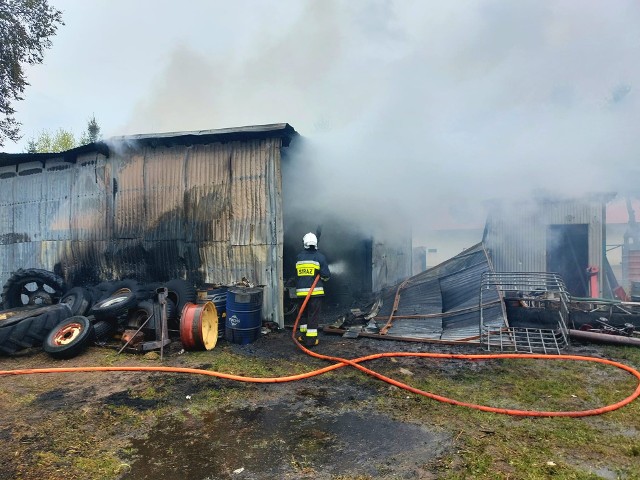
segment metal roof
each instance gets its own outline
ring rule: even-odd
[[[383,305],[376,318],[377,326],[384,327],[384,319],[391,319],[390,327],[385,334],[392,338],[420,339],[427,340],[465,342],[479,343],[479,293],[482,274],[493,270],[483,244],[479,243],[443,263],[410,278],[399,286],[386,290],[382,295]],[[487,304],[485,312],[487,323],[494,325],[505,325],[505,318],[499,300],[498,293],[495,289],[482,297]]]
[[[41,161],[57,158],[63,159],[68,162],[75,162],[79,155],[96,152],[108,157],[113,146],[120,144],[132,149],[141,146],[168,146],[206,144],[272,138],[282,138],[282,146],[288,146],[291,140],[298,135],[294,128],[287,123],[259,125],[219,129],[133,135],[111,137],[106,140],[83,145],[63,152],[51,153],[8,153],[0,152],[0,166],[15,165],[28,162]]]

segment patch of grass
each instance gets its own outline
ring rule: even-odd
[[[292,455],[289,463],[293,470],[302,475],[310,475],[314,474],[315,470],[313,468],[311,463],[305,456],[295,457]]]
[[[48,413],[47,418],[39,419],[37,425],[30,428],[15,446],[15,464],[5,466],[15,471],[16,478],[32,479],[55,478],[62,478],[69,480],[92,478],[115,478],[122,470],[121,463],[114,451],[114,446],[118,443],[112,437],[103,443],[106,434],[113,433],[112,429],[104,429],[100,416],[95,414],[100,412],[83,412],[82,416],[73,411],[62,410]]]
[[[332,477],[332,480],[371,480],[374,478],[368,475],[338,475]]]
[[[434,467],[440,478],[452,480],[465,478],[486,479],[506,478],[515,479],[598,479],[597,468],[618,472],[621,478],[640,478],[640,403],[636,401],[614,412],[599,416],[579,418],[542,418],[518,417],[487,413],[442,403],[385,385],[377,387],[385,393],[376,397],[376,409],[388,412],[404,420],[410,419],[437,427],[452,433],[454,452],[446,454]],[[632,376],[613,367],[593,363],[562,361],[520,361],[510,360],[462,365],[454,369],[429,362],[422,368],[411,367],[414,376],[404,376],[404,381],[423,390],[466,402],[505,408],[550,411],[591,409],[617,402],[632,393],[637,383]],[[624,348],[619,351],[633,362],[640,360],[639,351]],[[615,359],[619,349],[613,348],[607,351]],[[398,369],[398,365],[386,365],[388,373]]]
[[[150,400],[158,399],[162,399],[166,396],[166,392],[159,392],[156,386],[150,385],[143,390],[132,395],[138,398]]]
[[[258,377],[262,378],[267,377],[277,377],[302,373],[311,369],[308,364],[289,361],[275,361],[268,359],[234,353],[227,347],[221,347],[209,352],[189,352],[191,362],[196,361],[200,361],[206,366],[205,369],[234,375]]]
[[[101,364],[104,366],[113,366],[125,362],[128,356],[119,354],[116,350],[106,349],[102,349],[105,353],[101,360]]]
[[[32,403],[36,400],[37,396],[36,394],[32,393],[27,393],[20,395],[16,395],[12,402],[16,404],[17,405],[28,405]]]
[[[247,390],[219,388],[220,389],[209,389],[199,392],[191,397],[186,405],[185,412],[180,412],[176,412],[174,415],[182,416],[186,412],[191,415],[196,415],[216,410],[225,407],[249,396]]]
[[[615,359],[637,369],[640,368],[640,349],[636,347],[626,346],[606,346],[603,350],[605,357]]]

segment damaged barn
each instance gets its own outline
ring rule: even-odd
[[[367,314],[357,308],[324,331],[348,335],[442,343],[481,343],[489,349],[541,352],[558,351],[568,345],[569,337],[585,338],[584,332],[637,336],[634,327],[640,327],[640,304],[628,302],[623,288],[619,285],[606,257],[605,204],[613,195],[599,195],[583,199],[563,200],[544,198],[526,205],[496,204],[486,222],[482,242],[437,266],[409,278],[382,292],[375,304],[367,307]],[[640,340],[629,339],[632,345]]]
[[[297,133],[288,123],[240,128],[114,138],[107,143],[95,143],[57,154],[2,154],[0,172],[2,212],[0,216],[2,239],[0,246],[0,279],[4,281],[19,268],[35,267],[57,272],[70,285],[80,285],[121,278],[133,278],[145,281],[158,281],[182,277],[195,284],[232,284],[244,278],[264,286],[264,312],[267,319],[278,319],[282,311],[280,289],[282,282],[281,150],[289,145]]]
[[[262,320],[283,325],[285,281],[293,273],[291,258],[300,247],[301,235],[318,226],[288,206],[287,183],[296,181],[286,171],[299,159],[288,153],[289,146],[300,137],[288,123],[224,129],[117,137],[58,153],[0,154],[0,204],[0,282],[5,283],[18,269],[42,269],[57,273],[70,286],[95,284],[102,281],[130,278],[145,282],[183,279],[199,288],[248,282],[263,288]],[[327,291],[332,302],[347,304],[351,296],[366,294],[407,277],[410,271],[411,240],[408,234],[392,244],[370,234],[354,232],[347,222],[322,217],[325,227],[322,239],[323,246],[334,267],[334,281]]]

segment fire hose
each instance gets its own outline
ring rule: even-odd
[[[526,417],[584,417],[602,414],[616,410],[632,402],[640,396],[640,371],[623,363],[596,357],[572,355],[526,354],[455,354],[412,352],[386,352],[350,359],[325,355],[312,351],[300,344],[296,337],[297,326],[312,292],[319,279],[317,275],[301,306],[293,327],[292,339],[303,352],[315,358],[335,362],[331,365],[302,374],[278,377],[258,377],[242,376],[207,370],[181,367],[144,366],[74,367],[41,368],[31,369],[0,370],[0,375],[21,375],[54,373],[97,372],[156,372],[194,374],[250,383],[282,383],[300,380],[323,374],[343,367],[350,366],[378,379],[404,390],[442,402],[487,412]],[[360,364],[377,358],[412,357],[470,361],[504,359],[535,359],[581,361],[598,363],[615,367],[624,370],[637,378],[639,382],[633,393],[622,400],[602,407],[584,410],[568,411],[546,411],[499,408],[456,400],[419,389],[379,373]]]

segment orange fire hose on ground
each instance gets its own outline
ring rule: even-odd
[[[296,337],[297,326],[311,294],[320,277],[316,278],[303,302],[293,327],[292,337],[297,346],[308,355],[324,360],[336,362],[329,366],[306,373],[280,377],[255,377],[241,376],[206,370],[180,367],[121,366],[101,367],[67,367],[32,369],[0,370],[0,375],[19,375],[53,373],[96,372],[112,372],[116,371],[182,373],[202,375],[231,380],[253,383],[282,383],[300,380],[323,374],[343,367],[350,366],[397,387],[441,402],[499,414],[530,417],[582,417],[602,414],[616,410],[636,400],[640,395],[640,371],[622,363],[595,357],[567,355],[525,354],[452,354],[401,352],[389,352],[374,354],[353,359],[348,359],[320,354],[303,347]],[[361,363],[375,359],[392,357],[414,357],[463,360],[524,359],[564,360],[594,362],[616,367],[628,372],[637,378],[639,382],[633,393],[619,402],[598,408],[575,411],[547,411],[523,410],[499,408],[465,402],[445,397],[416,388],[365,367]]]

